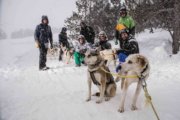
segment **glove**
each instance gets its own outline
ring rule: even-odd
[[[115,42],[115,45],[118,45],[118,40],[116,38]]]
[[[40,47],[39,42],[37,40],[35,43],[35,47],[38,48]]]

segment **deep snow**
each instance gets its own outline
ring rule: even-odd
[[[53,69],[46,71],[38,71],[38,50],[34,46],[33,38],[28,38],[24,39],[12,39],[0,41],[0,114],[0,120],[73,120],[71,119],[80,120],[101,120],[99,119],[108,120],[156,120],[151,108],[144,106],[144,94],[143,90],[137,102],[138,111],[130,111],[131,99],[136,85],[134,84],[129,88],[125,106],[125,113],[118,113],[117,110],[118,109],[121,96],[120,83],[117,83],[118,88],[116,96],[108,102],[104,102],[101,104],[95,104],[96,99],[94,96],[90,102],[84,102],[87,96],[86,67],[76,68],[74,65],[73,61],[68,65],[65,64],[56,60],[52,60],[48,59],[47,65]],[[149,91],[152,97],[155,106],[160,116],[161,120],[180,120],[179,110],[180,112],[180,93],[179,95],[180,87],[180,54],[176,55],[170,55],[171,48],[170,44],[171,38],[168,32],[161,30],[156,30],[154,34],[149,34],[148,31],[137,35],[136,37],[139,42],[141,54],[147,56],[150,62],[151,68],[151,73],[147,82]],[[93,86],[93,92],[97,92],[97,88]],[[57,39],[57,36],[53,37]]]

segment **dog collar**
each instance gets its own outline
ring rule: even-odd
[[[99,69],[101,69],[99,68],[103,66],[101,65],[103,65],[105,61],[104,60],[102,61],[98,61],[96,64],[92,65],[88,65],[88,71],[90,72],[97,71]],[[96,68],[96,66],[97,66],[97,67]]]
[[[142,71],[139,77],[140,79],[144,79],[146,77],[142,74],[148,69],[148,63]]]

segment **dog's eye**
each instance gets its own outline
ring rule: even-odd
[[[132,64],[133,63],[130,59],[128,62],[128,64]]]

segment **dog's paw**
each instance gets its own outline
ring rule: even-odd
[[[105,97],[105,101],[109,101],[110,99],[110,97]]]
[[[123,113],[124,112],[124,108],[120,108],[119,110],[118,108],[118,112]]]
[[[100,99],[95,102],[98,104],[102,103],[102,100]]]
[[[88,102],[92,99],[90,98],[88,98],[87,97],[86,102]]]
[[[132,111],[134,111],[138,109],[136,106],[132,105],[131,108]]]

